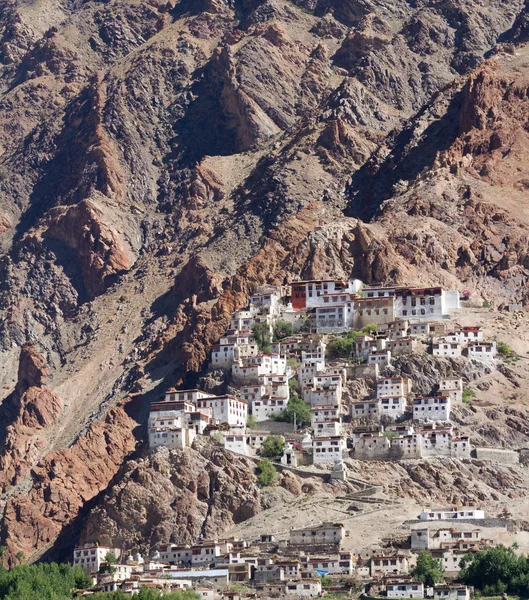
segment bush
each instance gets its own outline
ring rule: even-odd
[[[280,436],[270,436],[262,443],[260,451],[261,455],[265,457],[278,457],[282,455],[284,450],[285,444],[284,439]]]
[[[247,418],[247,422],[246,424],[248,428],[252,429],[256,427],[257,423],[255,416],[253,414],[249,414]]]
[[[470,403],[470,401],[476,397],[476,392],[472,389],[468,387],[465,387],[463,391],[462,398],[463,403],[467,403],[466,404]]]
[[[367,335],[373,333],[377,331],[377,325],[372,323],[371,323],[364,326],[361,331],[362,334]]]
[[[492,306],[492,305],[489,301],[485,300],[484,299],[482,306],[484,308],[491,308]]]
[[[278,474],[276,469],[272,462],[268,459],[262,459],[259,463],[257,468],[258,470],[258,481],[260,485],[265,486],[269,486],[277,480]]]
[[[181,591],[180,590],[163,594],[158,590],[146,587],[142,587],[138,595],[134,596],[135,599],[140,600],[199,600],[200,596],[195,592],[189,590]],[[118,590],[118,591],[107,593],[98,593],[90,596],[90,600],[130,600],[130,595]]]
[[[281,320],[277,320],[273,328],[273,337],[274,341],[279,341],[294,334],[294,328],[292,324],[288,322]]]
[[[500,341],[496,343],[497,352],[503,356],[507,356],[513,354],[513,352],[511,348],[505,343]]]

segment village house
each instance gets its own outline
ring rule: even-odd
[[[287,408],[288,400],[283,398],[276,398],[273,397],[269,398],[264,398],[254,401],[252,405],[252,414],[258,422],[268,420],[271,416],[280,414],[280,413]]]
[[[314,437],[312,446],[313,448],[313,464],[332,464],[343,459],[343,455],[346,450],[346,444],[345,439],[339,436],[315,438]]]
[[[224,395],[205,398],[197,401],[197,407],[199,410],[210,409],[213,420],[219,423],[226,423],[232,426],[245,426],[247,421],[248,413],[248,406],[246,401],[231,395]]]
[[[311,385],[313,386],[307,386],[302,389],[302,394],[304,401],[311,405],[340,405],[342,398],[342,386],[340,381],[338,383],[321,386]]]
[[[232,313],[232,316],[230,326],[230,330],[251,330],[256,323],[256,319],[255,318],[258,312],[253,306],[248,309],[237,310]]]
[[[449,342],[443,338],[433,338],[432,343],[432,355],[438,357],[462,357],[462,345],[458,342]]]
[[[245,357],[232,365],[232,375],[235,379],[243,382],[248,381],[255,381],[261,376],[269,374],[287,374],[287,369],[286,358],[277,354],[265,355],[267,354],[259,354],[258,356],[252,357]]]
[[[102,565],[106,564],[106,554],[112,554],[118,559],[121,553],[119,549],[105,546],[99,546],[98,544],[88,543],[74,549],[72,566],[80,566],[83,571],[88,575],[98,573]]]
[[[451,584],[452,585],[439,585],[434,587],[434,600],[470,600],[470,590],[467,586]]]
[[[350,405],[350,413],[352,419],[366,419],[379,420],[381,412],[379,400],[368,400],[366,401],[352,402]]]
[[[247,437],[245,433],[231,433],[225,435],[224,440],[224,448],[237,454],[248,455],[249,453],[249,447],[247,443]]]
[[[414,459],[421,458],[423,454],[423,439],[421,435],[417,433],[414,433],[395,437],[390,439],[391,458],[398,459]]]
[[[359,330],[368,325],[373,324],[378,326],[395,320],[395,301],[393,297],[382,297],[378,298],[362,297],[354,299],[354,329]]]
[[[427,322],[422,322],[416,323],[411,324],[410,329],[410,336],[415,337],[428,337],[430,333],[431,325]]]
[[[456,546],[462,542],[468,544],[468,548],[472,547],[482,542],[482,529],[467,527],[469,528],[456,529],[452,527],[430,529],[426,527],[417,527],[411,530],[411,549],[415,551],[440,549],[443,548],[450,548]]]
[[[370,353],[371,352],[379,350],[383,350],[385,348],[386,340],[377,338],[371,335],[361,335],[356,337],[355,344],[355,356],[364,360],[366,360]]]
[[[389,365],[391,362],[391,358],[392,356],[390,351],[383,350],[377,351],[379,350],[370,352],[367,358],[367,364],[372,365],[376,365],[380,367]]]
[[[384,459],[389,458],[390,450],[390,442],[383,432],[379,431],[360,434],[358,437],[354,437],[353,440],[354,458],[361,460]]]
[[[397,356],[415,353],[417,349],[417,341],[409,336],[404,338],[400,338],[396,340],[388,340],[386,343],[386,349],[391,352],[391,356]]]
[[[451,405],[450,398],[446,396],[437,396],[435,397],[419,398],[414,400],[413,405],[413,419],[416,420],[449,421],[450,417]]]
[[[447,396],[450,398],[452,405],[457,405],[462,403],[463,395],[463,382],[461,378],[440,378],[438,386],[438,394],[442,396]]]
[[[338,574],[349,575],[353,574],[355,567],[355,562],[353,554],[350,552],[341,552],[337,555],[330,555],[322,557],[304,556],[301,559],[305,571],[310,573],[317,572],[321,572],[332,575]]]
[[[480,327],[462,327],[455,330],[455,331],[448,335],[448,338],[452,339],[464,345],[474,342],[483,341],[484,337],[483,329]]]
[[[337,420],[341,420],[341,416],[340,409],[338,405],[313,405],[311,408],[311,423],[314,428],[314,424]]]
[[[312,424],[313,434],[315,438],[324,437],[337,437],[342,435],[342,426],[339,420],[335,420],[331,421],[328,421],[317,423]]]
[[[447,520],[485,519],[485,514],[483,510],[468,508],[455,510],[447,509],[424,511],[419,515],[419,520],[424,521]]]
[[[385,378],[378,378],[376,383],[377,387],[377,398],[390,397],[406,397],[411,393],[412,383],[410,379],[403,377],[387,377]]]
[[[395,582],[386,582],[386,596],[389,598],[425,598],[425,590],[423,582],[413,581],[395,581]]]
[[[345,332],[351,329],[353,325],[355,312],[354,307],[354,302],[352,299],[342,304],[336,304],[331,306],[327,304],[315,307],[315,321],[317,333],[338,333]],[[338,297],[334,296],[326,296],[322,299],[326,302]]]
[[[294,310],[302,310],[318,306],[322,306],[324,302],[322,296],[333,294],[347,293],[350,294],[358,294],[362,288],[362,283],[358,280],[347,281],[327,280],[312,280],[310,281],[299,281],[291,283],[291,302]]]
[[[339,523],[326,522],[319,526],[297,529],[290,529],[289,542],[291,546],[310,548],[312,546],[328,546],[326,545],[340,546],[345,536],[345,532],[343,524]]]
[[[470,342],[467,347],[468,358],[471,360],[484,361],[490,361],[494,360],[497,352],[496,347],[496,342],[489,342],[482,341],[478,342]]]
[[[370,569],[371,577],[378,577],[390,574],[407,574],[409,570],[409,562],[407,557],[403,555],[376,555],[371,558]]]
[[[149,429],[149,447],[154,448],[161,446],[177,449],[185,449],[191,447],[196,435],[195,431],[176,427],[154,427]]]
[[[392,418],[397,418],[401,416],[405,413],[406,409],[407,402],[405,397],[402,396],[398,397],[385,397],[379,399],[379,403],[380,415],[384,415],[388,416]]]
[[[196,389],[186,390],[178,390],[171,388],[166,392],[165,397],[163,402],[186,402],[195,405],[197,401],[203,398],[213,397],[214,395],[204,391]],[[157,402],[152,404],[158,404]]]
[[[317,579],[304,579],[300,581],[290,581],[285,584],[284,589],[284,593],[287,597],[291,595],[301,597],[317,597],[321,595],[322,591],[321,581],[318,577]]]
[[[317,374],[325,369],[325,363],[319,360],[312,360],[301,363],[297,370],[298,380],[299,384],[303,390],[303,388],[312,385],[314,378]]]

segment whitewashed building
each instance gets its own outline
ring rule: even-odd
[[[380,414],[388,416],[393,418],[397,418],[401,416],[405,413],[406,409],[407,401],[405,397],[401,396],[394,397],[384,397],[379,399],[379,404]]]
[[[461,378],[443,378],[439,380],[439,395],[445,396],[449,396],[451,401],[452,405],[457,405],[462,403],[463,395],[463,382]]]
[[[264,421],[270,419],[272,415],[277,415],[287,408],[288,400],[289,399],[269,397],[271,398],[264,398],[254,401],[252,405],[252,414],[257,421]]]
[[[399,581],[397,582],[388,582],[386,585],[386,594],[388,598],[424,598],[425,591],[423,582],[413,581]]]
[[[332,464],[343,459],[346,448],[346,443],[343,437],[333,436],[334,437],[313,438],[313,464]]]
[[[210,409],[213,420],[219,423],[226,423],[233,426],[245,426],[247,421],[248,413],[248,406],[246,401],[231,395],[224,395],[205,398],[197,401],[197,407],[199,410]]]
[[[450,357],[454,358],[461,357],[463,348],[461,343],[457,342],[450,342],[444,339],[433,339],[432,344],[432,355],[439,357]]]
[[[377,398],[390,397],[407,397],[411,391],[412,387],[412,384],[410,379],[403,377],[387,377],[377,379]]]
[[[455,510],[451,509],[436,509],[424,511],[419,515],[419,519],[422,521],[451,520],[482,519],[486,518],[483,510],[470,508],[468,508]]]
[[[87,543],[74,549],[72,566],[80,566],[87,575],[98,573],[102,565],[107,563],[106,562],[105,558],[108,553],[112,554],[118,559],[120,555],[120,550],[118,549],[91,543]]]
[[[378,419],[381,413],[380,406],[380,400],[369,400],[365,401],[353,402],[350,405],[350,413],[352,419],[360,419],[364,418],[373,419]]]
[[[416,420],[449,421],[450,419],[451,405],[450,398],[446,396],[438,396],[434,397],[420,398],[413,401],[413,418]]]
[[[495,360],[496,352],[496,342],[486,342],[482,341],[480,342],[472,342],[468,344],[467,348],[468,354],[468,358],[472,360],[483,361],[487,362]]]

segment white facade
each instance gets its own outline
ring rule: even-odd
[[[411,379],[400,377],[396,377],[394,378],[381,378],[377,379],[377,398],[390,397],[406,397],[411,391]]]
[[[467,508],[468,509],[454,510],[447,509],[424,511],[420,514],[419,519],[422,521],[449,520],[474,519],[485,519],[485,514],[483,510]]]
[[[342,388],[341,383],[338,385],[331,385],[323,387],[305,387],[302,391],[303,399],[308,403],[312,405],[338,405],[341,403],[342,395]]]
[[[318,373],[323,371],[325,367],[324,361],[318,360],[308,360],[299,366],[297,370],[298,378],[299,383],[302,388],[308,385],[311,385],[315,377]]]
[[[249,448],[247,444],[247,438],[246,434],[232,433],[230,434],[226,434],[224,438],[224,448],[237,454],[248,455],[249,453]]]
[[[371,576],[373,577],[383,575],[381,576],[392,574],[407,574],[409,569],[409,562],[406,556],[394,555],[396,556],[373,556],[371,559]]]
[[[370,352],[367,359],[368,364],[375,364],[379,366],[384,366],[390,364],[392,355],[390,351],[382,350],[378,351]]]
[[[290,581],[284,585],[284,593],[287,597],[291,595],[301,597],[317,597],[321,595],[322,591],[321,580],[317,579],[312,580],[306,579],[299,581]]]
[[[473,342],[468,345],[468,358],[472,360],[485,361],[485,362],[494,360],[496,355],[496,342]]]
[[[334,304],[333,301],[338,296],[325,296],[323,300],[328,302],[322,306],[317,306],[315,310],[316,328],[317,333],[341,333],[350,330],[353,326],[354,322],[355,310],[353,301],[346,302],[341,304]]]
[[[418,399],[414,400],[413,407],[413,418],[416,420],[450,421],[451,404],[450,399],[451,398],[438,396],[436,397],[431,397]]]
[[[443,339],[434,339],[432,342],[432,355],[439,357],[452,357],[456,358],[462,356],[462,345],[457,342],[450,342]]]
[[[305,564],[308,571],[325,571],[329,574],[341,574],[352,575],[354,571],[354,562],[352,553],[348,552],[340,552],[337,556],[331,555],[324,557],[307,557]]]
[[[434,589],[434,600],[470,600],[470,591],[467,586],[451,585],[444,585],[442,586],[436,586]]]
[[[252,414],[256,419],[258,421],[264,421],[269,419],[273,415],[277,415],[287,408],[288,400],[284,398],[261,398],[263,399],[254,401],[252,405]]]
[[[224,396],[216,396],[211,398],[207,398],[197,401],[197,408],[200,410],[207,409],[211,410],[212,419],[220,423],[227,423],[233,426],[245,426],[247,421],[248,413],[247,401],[230,395]]]
[[[346,448],[346,443],[344,439],[340,437],[327,437],[323,438],[314,438],[313,443],[313,464],[332,464],[337,461],[341,461],[344,455]]]
[[[439,394],[441,395],[450,397],[452,405],[457,405],[462,403],[463,395],[463,382],[461,378],[444,378],[439,380]]]
[[[395,397],[385,397],[379,399],[380,414],[395,418],[403,415],[406,410],[406,406],[407,402],[405,397],[401,396]]]
[[[424,584],[421,582],[396,582],[386,584],[386,594],[388,598],[424,598]]]
[[[377,419],[380,417],[380,400],[369,400],[367,401],[359,402],[355,402],[351,403],[350,407],[351,417],[354,419],[366,418]]]
[[[196,432],[194,430],[190,429],[171,427],[165,427],[161,428],[149,428],[149,447],[153,448],[161,446],[177,449],[185,449],[191,447],[192,444],[196,436]]]
[[[105,556],[109,553],[113,553],[117,559],[120,555],[120,550],[115,548],[100,546],[93,544],[84,544],[86,545],[74,548],[73,561],[73,566],[80,566],[85,573],[89,575],[99,572],[101,566],[106,563]]]
[[[341,419],[340,410],[338,405],[313,405],[311,409],[311,417],[312,427],[316,423],[321,423],[323,422]]]
[[[342,435],[342,424],[337,420],[332,421],[328,421],[316,423],[312,426],[314,435],[316,437],[336,437]]]

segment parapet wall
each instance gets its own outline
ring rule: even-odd
[[[520,457],[518,451],[493,448],[475,448],[472,456],[479,460],[486,460],[509,465],[520,463]]]

